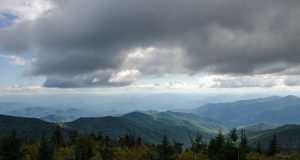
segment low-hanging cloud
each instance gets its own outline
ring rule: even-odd
[[[212,74],[236,74],[245,75],[268,74],[283,74],[293,68],[293,73],[300,73],[295,66],[300,65],[300,9],[300,0],[253,0],[249,1],[237,0],[147,0],[73,0],[61,1],[53,0],[55,6],[34,20],[26,20],[16,23],[11,27],[0,30],[0,48],[1,54],[24,56],[29,54],[34,60],[28,66],[25,74],[32,76],[46,76],[45,87],[82,87],[126,85],[131,83],[137,78],[130,78],[120,84],[112,83],[111,76],[119,72],[129,70],[138,70],[142,75],[183,74],[192,74],[204,72]],[[144,53],[142,58],[128,56],[140,48]],[[154,48],[154,51],[147,51],[147,48]]]

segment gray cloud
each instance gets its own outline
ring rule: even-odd
[[[10,28],[0,30],[0,49],[3,53],[23,55],[29,52],[35,59],[25,73],[32,76],[45,75],[47,79],[44,85],[50,87],[80,87],[110,85],[109,80],[113,73],[129,69],[137,69],[144,75],[150,74],[181,73],[193,73],[206,72],[224,74],[258,74],[283,73],[291,67],[299,65],[300,61],[300,7],[300,0],[253,0],[249,1],[237,0],[154,0],[149,1],[133,0],[90,0],[86,1],[80,0],[68,0],[63,2],[54,0],[56,7],[34,21],[24,21],[16,24]],[[147,47],[163,48],[163,53],[156,59],[138,59],[133,65],[132,61],[128,62],[128,52],[138,48],[149,48]],[[166,50],[173,51],[174,48],[180,48],[182,52],[180,61],[165,58]],[[110,69],[109,73],[96,75],[102,82],[92,83],[96,73],[104,72]]]
[[[184,53],[181,49],[177,48],[147,48],[145,49],[138,49],[130,51],[127,56],[122,65],[122,68],[131,68],[140,70],[143,74],[148,75],[162,75],[169,74],[188,73],[189,71],[185,69],[184,68],[182,60],[184,55]]]
[[[200,87],[215,88],[247,88],[258,87],[265,88],[276,87],[280,86],[285,85],[284,82],[286,79],[286,77],[282,76],[265,75],[253,76],[218,76],[214,75],[216,76],[211,76],[199,78],[199,81]]]

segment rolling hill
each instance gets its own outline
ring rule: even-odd
[[[300,124],[300,117],[299,119],[300,111],[300,98],[295,96],[290,96],[282,97],[272,96],[274,97],[262,98],[247,100],[239,101],[231,103],[225,103],[207,104],[192,111],[202,117],[207,117],[215,120],[219,122],[228,127],[236,127],[253,125],[259,123],[268,123],[277,125],[294,124]]]
[[[62,123],[61,125],[64,129],[64,131],[75,130],[81,133],[97,133],[101,132],[103,135],[107,135],[114,139],[118,139],[121,135],[129,134],[139,136],[144,140],[150,143],[159,143],[164,134],[166,134],[172,139],[174,138],[187,144],[189,143],[189,135],[194,136],[199,133],[202,134],[205,139],[208,139],[215,135],[219,130],[225,132],[228,130],[221,125],[208,121],[199,117],[199,116],[188,113],[168,112],[133,112],[121,116],[115,117],[110,116],[104,117],[94,117],[80,118],[70,122]],[[40,137],[44,131],[47,135],[51,135],[55,128],[55,124],[38,119],[32,118],[26,118],[7,116],[0,116],[0,128],[1,136],[5,136],[14,128],[20,136],[27,139],[36,139]]]
[[[205,139],[207,140],[216,134],[220,130],[226,133],[228,129],[216,123],[212,122],[190,113],[168,112],[158,112],[153,111],[149,112],[132,112],[121,116],[115,117],[110,116],[104,117],[79,118],[71,122],[61,123],[63,134],[66,136],[68,131],[75,130],[81,133],[95,133],[102,132],[103,135],[109,135],[111,138],[116,139],[120,136],[127,134],[138,136],[141,136],[144,141],[151,143],[160,143],[161,139],[164,134],[167,134],[170,139],[175,139],[188,145],[190,144],[189,134],[194,137],[198,133],[202,134]],[[238,132],[242,129],[246,131],[251,146],[255,146],[259,141],[265,149],[273,134],[276,134],[281,148],[287,148],[287,144],[290,144],[292,149],[296,149],[300,142],[300,125],[285,125],[277,128],[273,125],[260,123],[260,124],[238,128]],[[0,115],[0,137],[7,136],[13,129],[17,131],[17,135],[28,140],[38,140],[44,132],[49,138],[53,133],[56,126],[55,124],[34,118],[26,118]]]
[[[26,118],[10,116],[0,115],[0,137],[2,137],[6,136],[12,132],[14,129],[17,133],[17,135],[25,139],[30,140],[39,140],[41,136],[43,133],[48,137],[50,137],[54,131],[56,127],[56,125],[39,119],[33,118]],[[66,130],[62,129],[64,130],[62,131],[66,133]]]
[[[266,148],[274,133],[277,137],[277,140],[280,148],[284,150],[288,149],[288,146],[290,146],[290,148],[294,150],[299,149],[300,141],[300,125],[296,125],[290,124],[288,125],[286,125],[272,129],[264,130],[257,133],[253,136],[249,138],[250,144],[250,145],[254,146],[259,142],[261,143],[263,148]]]
[[[239,133],[243,130],[247,137],[252,137],[261,132],[266,130],[273,129],[277,127],[279,127],[274,125],[263,123],[259,123],[259,124],[248,126],[237,128],[237,132]]]
[[[67,108],[59,109],[59,107],[24,107],[26,108],[15,109],[8,112],[5,112],[5,115],[9,115],[13,116],[22,117],[37,118],[50,122],[65,122],[72,121],[78,118],[83,116],[85,117],[98,116],[98,115],[91,111],[87,111],[75,108]]]
[[[204,138],[208,139],[215,135],[219,130],[223,131],[227,131],[226,128],[218,124],[213,123],[199,117],[199,116],[188,113],[168,112],[133,112],[126,114],[119,117],[109,117],[87,118],[80,118],[76,120],[71,122],[65,123],[66,128],[79,131],[82,133],[89,133],[93,132],[96,133],[101,132],[106,135],[109,135],[113,138],[117,138],[122,135],[127,134],[132,134],[137,136],[141,136],[145,140],[152,143],[157,143],[161,141],[161,137],[166,133],[171,139],[175,138],[180,141],[187,143],[189,142],[189,132],[193,136],[199,133],[203,135]]]

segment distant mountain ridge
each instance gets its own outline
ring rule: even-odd
[[[65,122],[72,121],[80,117],[84,117],[99,116],[99,115],[90,111],[85,111],[80,109],[74,108],[63,108],[63,109],[47,107],[25,107],[27,108],[16,109],[6,112],[5,115],[15,116],[20,117],[37,118],[50,122]]]
[[[246,126],[255,124],[260,123],[268,123],[277,125],[294,124],[300,124],[300,117],[299,119],[300,111],[300,98],[295,96],[289,96],[283,97],[273,96],[271,97],[254,99],[250,100],[246,100],[238,101],[230,103],[225,103],[207,104],[194,110],[193,112],[203,117],[207,117],[215,120],[219,122],[228,127],[233,127]]]
[[[115,94],[84,94],[74,93],[72,94],[44,94],[22,95],[0,96],[0,114],[24,117],[39,118],[52,121],[54,120],[63,121],[68,118],[68,121],[74,120],[80,117],[103,116],[117,115],[124,114],[138,110],[144,111],[149,110],[154,110],[165,111],[169,110],[182,112],[183,110],[192,109],[211,102],[217,103],[224,102],[231,102],[243,99],[248,99],[267,95],[206,95],[194,93],[137,93]],[[55,113],[51,112],[46,114],[40,110],[33,110],[30,112],[26,112],[27,109],[38,108],[49,111],[61,110],[64,111],[73,108],[81,110],[81,113],[86,113],[77,116],[74,118],[69,118],[68,114],[58,116],[59,117],[54,117]]]

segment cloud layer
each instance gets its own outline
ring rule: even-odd
[[[48,3],[56,7],[49,7],[37,17],[19,22],[10,27],[0,30],[0,50],[2,54],[25,57],[29,56],[33,59],[26,70],[26,75],[33,76],[46,76],[45,87],[72,87],[116,86],[130,84],[142,75],[189,74],[201,73],[235,75],[262,75],[266,74],[287,75],[299,75],[300,52],[300,0],[253,0],[249,1],[237,0],[154,0],[149,1],[133,0],[73,0],[59,1],[55,0]]]

